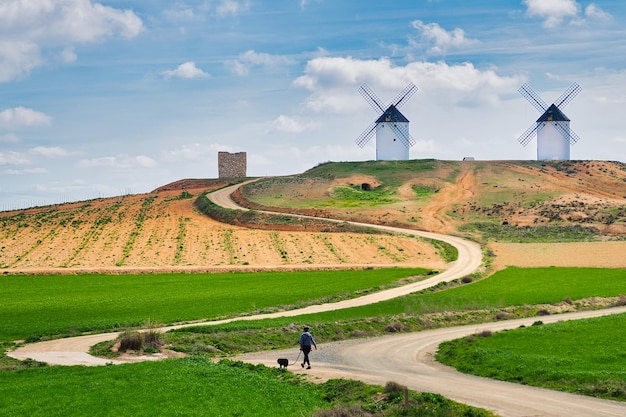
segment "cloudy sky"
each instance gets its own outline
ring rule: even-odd
[[[0,5],[0,210],[143,192],[182,178],[216,178],[218,151],[248,152],[248,176],[285,175],[302,172],[321,162],[370,160],[376,158],[373,139],[362,150],[353,141],[378,116],[357,92],[364,82],[385,102],[389,102],[411,81],[420,89],[402,109],[416,143],[410,150],[411,159],[431,158],[457,160],[469,155],[482,160],[536,158],[536,141],[523,148],[516,140],[540,115],[516,90],[526,82],[549,104],[575,81],[583,90],[565,109],[573,130],[582,138],[571,150],[572,159],[626,160],[626,2],[619,0],[578,1],[574,0],[215,0],[1,0]]]

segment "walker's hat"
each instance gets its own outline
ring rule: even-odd
[[[307,331],[311,328],[308,326],[304,326],[304,330]]]

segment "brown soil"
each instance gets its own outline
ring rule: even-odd
[[[0,213],[0,267],[7,273],[35,273],[195,271],[282,269],[355,268],[377,266],[421,266],[440,269],[443,263],[432,246],[414,237],[396,237],[355,233],[328,233],[328,224],[321,223],[299,228],[293,225],[248,225],[267,229],[259,230],[219,223],[198,212],[193,204],[200,193],[224,187],[229,181],[214,179],[187,179],[163,186],[151,193],[104,199]],[[397,189],[397,203],[363,208],[307,208],[300,200],[325,202],[335,186],[368,184],[375,189],[382,184],[375,176],[359,174],[327,180],[304,178],[272,195],[283,196],[274,207],[259,205],[251,196],[235,193],[235,200],[247,207],[380,224],[452,234],[460,224],[485,221],[532,227],[539,225],[578,225],[597,229],[605,241],[626,236],[626,165],[614,162],[580,161],[516,163],[518,162],[439,162],[435,171],[418,172]],[[526,266],[555,265],[624,267],[619,254],[624,252],[623,243],[615,242],[568,244],[489,244],[497,257],[495,266],[515,265]],[[413,185],[431,184],[439,190],[427,199],[415,199]]]

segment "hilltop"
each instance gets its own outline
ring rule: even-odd
[[[468,236],[486,243],[498,255],[510,253],[515,242],[543,242],[598,242],[593,249],[602,252],[626,249],[626,165],[619,162],[591,161],[475,161],[467,162],[415,160],[409,161],[327,162],[298,175],[264,178],[245,186],[235,197],[240,204],[252,208],[307,214]],[[361,267],[417,264],[437,269],[444,265],[435,247],[428,242],[406,237],[396,239],[389,236],[354,232],[327,232],[324,226],[301,228],[292,222],[272,224],[272,230],[259,230],[214,221],[196,209],[193,203],[205,193],[226,186],[228,181],[215,179],[186,179],[162,186],[150,193],[117,197],[0,213],[0,265],[7,272],[30,271],[145,271],[280,268]],[[582,250],[589,255],[589,245]],[[525,244],[525,250],[534,246]]]

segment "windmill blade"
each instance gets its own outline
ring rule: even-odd
[[[540,123],[536,123],[532,125],[518,138],[518,142],[523,146],[527,146],[530,141],[532,140],[535,135],[543,126],[544,125]]]
[[[571,145],[573,145],[578,142],[580,138],[575,132],[570,129],[566,129],[564,125],[560,123],[555,123],[556,128],[566,140],[568,140]]]
[[[383,103],[369,87],[365,84],[363,84],[358,91],[372,107],[381,115],[386,109]]]
[[[556,101],[554,104],[559,108],[563,108],[564,107],[575,98],[582,89],[577,83],[573,83]]]
[[[531,87],[524,83],[517,91],[523,96],[541,113],[545,112],[548,108],[548,106],[538,94],[534,92]]]
[[[370,140],[374,133],[376,129],[376,122],[372,122],[357,138],[355,142],[359,147],[363,148],[368,141]]]
[[[401,106],[403,104],[418,90],[416,86],[412,83],[409,83],[398,95],[393,101],[392,104],[397,108]]]
[[[414,139],[408,133],[403,130],[400,129],[393,123],[389,125],[399,139],[408,147],[412,147],[416,143]]]

